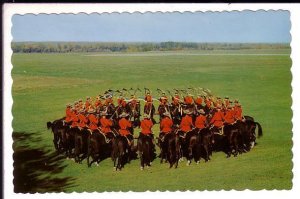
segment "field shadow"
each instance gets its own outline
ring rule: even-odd
[[[32,147],[32,145],[37,143],[41,141],[41,138],[36,136],[38,133],[17,132],[13,132],[13,138],[14,142],[13,146],[14,152],[13,156],[14,162],[13,164],[14,168],[13,174],[14,176],[13,184],[14,182],[14,192],[19,193],[35,193],[58,192],[62,192],[66,190],[66,188],[70,188],[75,186],[75,178],[71,177],[57,177],[56,173],[57,174],[61,173],[67,165],[64,164],[64,156],[59,155],[55,152],[38,147]]]

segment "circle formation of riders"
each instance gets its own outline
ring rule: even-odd
[[[149,167],[155,158],[155,144],[159,145],[161,162],[169,162],[170,168],[174,165],[178,167],[178,161],[186,157],[188,166],[194,158],[198,165],[201,158],[208,162],[213,151],[224,151],[229,156],[249,151],[255,144],[256,135],[255,130],[258,125],[258,135],[262,136],[262,130],[259,123],[249,116],[243,116],[242,106],[237,99],[233,101],[228,97],[222,98],[212,96],[208,89],[197,93],[174,89],[174,93],[168,91],[169,95],[158,88],[159,100],[153,97],[150,90],[145,88],[145,97],[136,97],[136,92],[141,90],[126,89],[113,91],[109,90],[102,95],[97,96],[94,101],[88,96],[85,101],[80,99],[72,104],[67,104],[64,118],[47,123],[48,128],[52,128],[54,135],[54,144],[56,149],[64,152],[69,157],[75,157],[75,162],[80,162],[86,157],[89,167],[94,161],[97,165],[100,161],[110,156],[113,160],[115,169],[121,169],[125,164],[139,155],[142,170],[145,166]],[[156,143],[152,129],[155,124],[159,124],[159,135]],[[134,137],[134,128],[140,128],[139,137]],[[141,119],[141,102],[144,102],[143,116]],[[154,115],[159,115],[159,121],[155,121]],[[117,97],[117,105],[114,104],[113,97]],[[154,100],[159,103],[156,111]],[[135,146],[134,139],[138,139]],[[131,96],[126,99],[126,95]]]

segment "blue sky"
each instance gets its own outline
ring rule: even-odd
[[[14,15],[12,19],[13,25],[12,29],[13,41],[91,41],[114,42],[158,42],[169,41],[192,42],[242,42],[289,43],[291,40],[290,29],[291,27],[289,11],[260,11],[207,12],[200,12],[192,13],[188,12],[182,13],[135,13],[131,14],[127,13],[98,14],[94,13],[89,15],[81,13],[76,15],[72,14],[53,14],[49,15],[43,14],[35,15],[31,14],[21,15]]]

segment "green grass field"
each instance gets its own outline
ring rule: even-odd
[[[240,55],[223,55],[229,52],[219,52],[212,55],[200,55],[185,53],[162,53],[111,54],[100,56],[85,56],[88,54],[14,54],[12,58],[13,66],[12,74],[13,80],[13,126],[15,173],[15,192],[47,192],[52,191],[77,192],[108,191],[185,190],[231,190],[292,189],[292,144],[291,77],[291,60],[288,52],[280,50],[264,51],[260,50],[256,52],[239,51],[234,53]],[[201,162],[198,166],[194,163],[190,166],[186,166],[184,162],[180,163],[178,169],[169,169],[167,164],[160,164],[158,158],[154,161],[153,165],[149,170],[139,171],[139,160],[134,160],[120,172],[113,171],[113,164],[111,160],[107,159],[100,163],[99,167],[94,165],[89,169],[85,161],[81,165],[54,154],[53,139],[51,131],[46,129],[46,122],[54,120],[64,116],[65,104],[89,96],[94,97],[109,88],[118,89],[124,87],[128,88],[137,86],[141,88],[148,87],[153,90],[159,87],[164,89],[183,88],[188,86],[209,88],[215,95],[226,96],[239,99],[243,106],[244,114],[253,116],[262,126],[264,136],[257,141],[258,145],[248,153],[227,159],[224,153],[214,153],[211,161],[207,163]],[[157,124],[154,128],[155,135],[159,133]],[[258,54],[274,54],[272,55],[256,55]],[[250,56],[246,53],[255,53]]]

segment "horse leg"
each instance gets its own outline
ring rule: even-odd
[[[58,150],[59,152],[58,140],[59,142],[59,136],[57,135],[58,133],[59,132],[55,133],[54,134],[54,139],[53,140],[54,146],[57,152]]]
[[[159,154],[160,158],[160,162],[162,165],[163,162],[164,157],[165,159],[165,145],[166,145],[164,140],[164,142],[161,140],[159,140],[160,156]]]
[[[91,167],[90,161],[91,151],[91,142],[89,137],[88,142],[88,146],[87,159],[87,163],[88,167]]]
[[[178,137],[176,137],[175,144],[175,158],[176,156],[175,161],[175,168],[179,167],[178,166],[178,162],[180,157],[180,149],[181,151],[180,146],[180,142]]]
[[[79,154],[78,156],[79,152],[79,140],[76,135],[75,140],[75,153],[74,151],[75,158],[75,162],[78,163],[78,158]]]
[[[188,148],[187,161],[186,165],[189,166],[191,163],[192,158],[193,154],[193,147],[194,147],[192,143],[190,143]]]
[[[174,155],[172,149],[172,148],[171,146],[168,150],[167,158],[169,162],[170,165],[169,168],[172,168],[175,162],[174,159]]]
[[[208,145],[204,145],[203,148],[204,148],[205,158],[205,162],[209,161],[210,160],[209,156],[209,152]]]
[[[234,155],[234,157],[237,157],[238,153],[238,142],[237,138],[238,139],[236,134],[233,141],[234,147],[234,152],[235,150]]]

